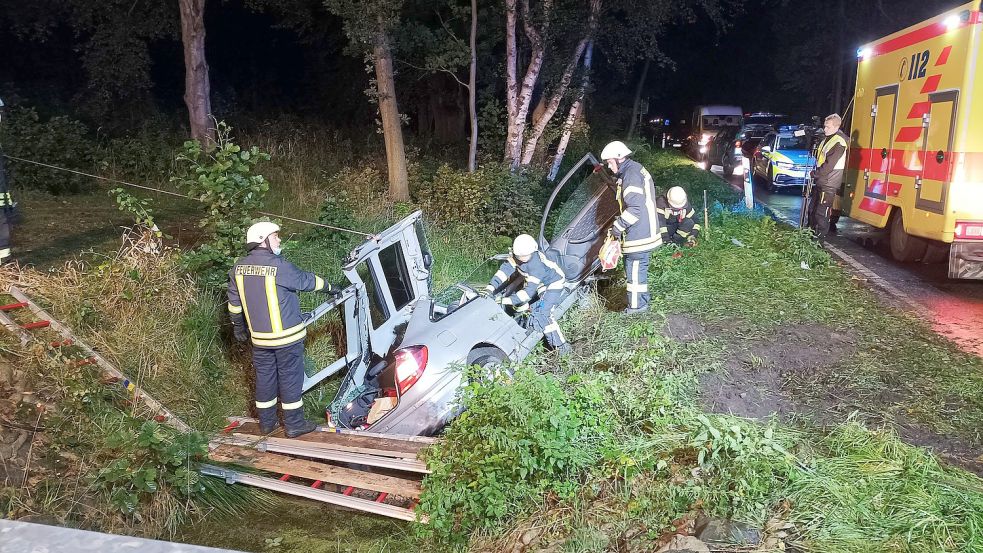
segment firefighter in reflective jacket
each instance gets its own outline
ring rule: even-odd
[[[846,155],[848,147],[848,140],[844,133],[840,131],[841,117],[835,113],[826,117],[824,124],[824,131],[825,137],[818,147],[816,154],[817,165],[813,174],[814,180],[814,186],[810,203],[808,226],[813,229],[816,235],[820,240],[824,240],[830,232],[831,218],[834,202],[841,189],[846,161]]]
[[[298,291],[321,291],[335,295],[340,294],[339,290],[325,283],[324,279],[311,273],[303,271],[281,257],[280,227],[271,221],[253,224],[247,231],[247,255],[237,261],[230,271],[230,282],[228,288],[228,307],[236,339],[240,341],[251,339],[256,377],[256,407],[259,417],[261,430],[265,435],[279,428],[276,406],[280,403],[286,435],[291,438],[316,430],[316,425],[305,418],[303,413],[302,388],[305,376],[304,367],[304,342],[306,328],[299,304]]]
[[[628,305],[624,312],[629,315],[647,310],[650,296],[647,283],[650,252],[662,245],[661,229],[658,218],[654,182],[648,171],[639,163],[626,157],[632,153],[625,144],[619,141],[610,142],[602,151],[601,157],[617,178],[616,197],[622,210],[609,231],[614,237],[623,240],[624,263],[626,272]]]
[[[565,283],[565,275],[559,264],[546,253],[540,251],[536,240],[528,234],[521,234],[514,241],[511,255],[500,267],[486,288],[487,294],[492,295],[517,271],[524,279],[524,287],[515,293],[500,299],[501,304],[512,306],[520,312],[531,309],[530,318],[533,328],[544,333],[547,344],[553,349],[562,354],[569,352],[570,346],[566,341],[553,314],[554,309],[561,299]]]
[[[694,245],[701,226],[695,222],[695,211],[688,200],[686,192],[679,185],[669,189],[665,197],[660,196],[657,200],[657,208],[665,223],[661,230],[664,241],[682,245]]]

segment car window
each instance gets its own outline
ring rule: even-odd
[[[453,312],[455,308],[461,304],[461,300],[465,293],[465,289],[455,284],[437,293],[434,297],[434,308],[431,312],[431,320],[436,321]],[[488,259],[475,267],[471,272],[461,283],[476,291],[482,290],[491,280],[503,262],[502,260]]]
[[[808,142],[806,136],[793,136],[789,137],[782,137],[778,140],[778,144],[777,148],[781,150],[801,150],[808,149]]]
[[[586,164],[579,174],[571,178],[551,207],[547,219],[546,231],[543,235],[551,245],[562,233],[568,241],[577,241],[588,238],[596,232],[600,222],[606,222],[610,203],[614,203],[614,192],[609,190],[602,197],[602,202],[594,207],[606,208],[598,210],[594,217],[581,218],[576,226],[569,228],[575,219],[581,212],[598,194],[600,190],[608,188],[604,176],[600,173],[595,173],[592,166]]]
[[[774,148],[776,137],[776,135],[772,134],[768,135],[767,135],[763,141],[763,146],[767,146],[772,148],[773,150]]]
[[[374,271],[369,267],[369,259],[356,266],[356,271],[366,288],[366,292],[369,299],[369,311],[372,327],[376,328],[388,320],[389,316],[388,309],[377,285],[373,275]]]
[[[400,310],[407,305],[414,299],[414,295],[403,252],[401,243],[397,242],[382,250],[379,254],[379,261],[396,310]]]
[[[740,115],[704,115],[702,120],[704,129],[717,129],[726,126],[738,126],[740,123]]]

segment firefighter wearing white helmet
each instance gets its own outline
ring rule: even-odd
[[[695,212],[690,203],[684,189],[677,185],[669,189],[665,197],[658,197],[657,207],[659,212],[665,224],[661,229],[664,242],[673,242],[678,245],[695,245],[697,237],[701,228],[695,219]]]
[[[490,295],[496,295],[516,272],[523,278],[522,287],[513,294],[502,297],[499,301],[504,306],[510,306],[519,312],[530,310],[530,324],[537,330],[543,332],[547,343],[551,348],[561,353],[566,353],[570,349],[553,315],[553,310],[561,300],[565,282],[565,274],[558,262],[558,256],[553,249],[542,253],[535,238],[527,234],[522,234],[515,238],[510,256],[500,267],[487,286],[485,292]]]
[[[628,305],[624,313],[631,314],[647,311],[650,296],[647,283],[650,252],[663,244],[656,203],[656,194],[653,180],[649,172],[639,163],[628,158],[632,152],[623,142],[615,141],[607,144],[600,155],[617,179],[616,198],[622,211],[616,219],[609,232],[616,238],[623,239],[623,245]]]
[[[271,221],[252,224],[246,234],[247,255],[237,260],[229,274],[228,307],[236,340],[244,342],[251,339],[256,376],[255,403],[262,433],[270,433],[278,428],[277,403],[282,410],[285,432],[288,437],[295,437],[315,430],[317,426],[304,417],[301,395],[304,378],[304,342],[306,328],[299,304],[297,291],[321,291],[337,296],[340,291],[315,274],[303,271],[280,256],[281,250],[280,227]]]

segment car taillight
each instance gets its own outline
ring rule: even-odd
[[[983,240],[983,221],[957,221],[955,225],[955,239],[972,240]]]
[[[428,350],[426,346],[414,346],[397,350],[394,355],[396,380],[400,396],[416,383],[422,375],[426,367],[428,359]]]

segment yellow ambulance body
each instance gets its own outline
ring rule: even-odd
[[[983,279],[983,71],[981,55],[983,26],[979,0],[975,0],[859,48],[858,67],[843,203],[845,215],[879,228],[889,228],[892,255],[900,261],[941,261],[949,248],[949,277]]]

